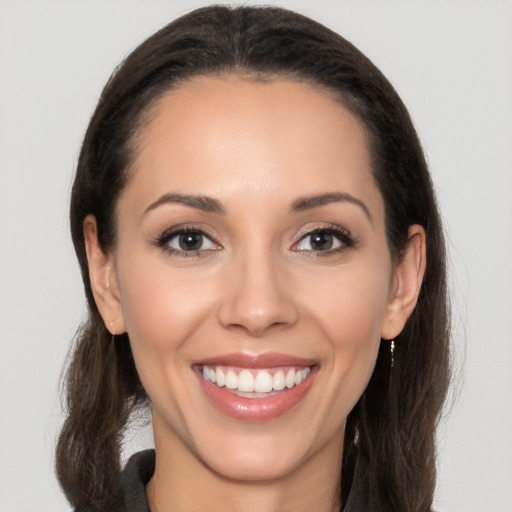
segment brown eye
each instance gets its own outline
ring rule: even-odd
[[[329,227],[324,229],[316,229],[302,236],[298,243],[294,245],[292,249],[295,251],[303,252],[326,253],[334,253],[349,247],[353,246],[353,240],[350,234],[345,230],[341,228],[334,228]]]
[[[184,255],[189,252],[192,256],[196,253],[200,253],[219,250],[220,246],[214,242],[211,238],[200,230],[184,229],[179,229],[166,232],[157,240],[157,245],[169,252],[178,255]]]
[[[319,232],[312,235],[310,235],[310,245],[312,250],[317,251],[323,251],[332,249],[335,242],[333,235],[328,233],[323,232]]]
[[[188,233],[179,234],[178,243],[180,249],[186,251],[196,251],[201,249],[203,244],[203,240],[204,236],[200,233],[195,233],[192,232]]]

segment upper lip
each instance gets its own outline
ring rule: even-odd
[[[302,358],[287,354],[277,353],[264,353],[260,354],[244,352],[242,353],[233,353],[206,358],[194,362],[195,365],[204,365],[209,366],[218,365],[257,369],[258,368],[269,368],[286,366],[307,367],[315,365],[316,361],[309,359]]]

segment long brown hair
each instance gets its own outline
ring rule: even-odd
[[[146,40],[116,69],[102,93],[82,144],[71,199],[71,230],[88,300],[89,318],[78,332],[66,377],[67,417],[58,440],[56,464],[58,477],[65,494],[76,511],[108,510],[120,473],[120,442],[131,413],[148,400],[137,374],[126,333],[114,343],[99,314],[91,292],[82,226],[85,217],[92,213],[97,219],[99,243],[105,253],[113,248],[116,238],[115,204],[127,180],[139,130],[143,129],[144,114],[166,91],[195,76],[237,71],[259,80],[273,75],[311,82],[330,91],[363,122],[369,138],[374,176],[385,202],[387,238],[392,255],[399,259],[411,224],[420,224],[426,229],[428,265],[418,303],[402,333],[395,340],[394,367],[390,370],[389,344],[383,340],[371,381],[347,420],[342,470],[341,497],[343,504],[351,488],[360,484],[364,467],[365,491],[378,509],[384,511],[430,511],[435,481],[435,431],[449,382],[449,313],[447,301],[444,237],[432,185],[419,140],[404,104],[386,78],[363,54],[338,34],[299,14],[277,8],[215,6],[196,10],[174,21]]]

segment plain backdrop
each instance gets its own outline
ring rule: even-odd
[[[512,2],[503,1],[336,1],[284,0],[278,3],[311,16],[339,32],[366,53],[388,76],[408,106],[424,144],[446,225],[449,245],[454,321],[454,356],[456,364],[450,404],[439,434],[440,467],[436,501],[437,510],[451,512],[512,512]],[[68,194],[81,139],[100,91],[116,64],[143,39],[173,18],[203,4],[195,1],[0,1],[0,512],[49,512],[70,510],[59,490],[53,471],[53,448],[62,417],[58,383],[70,340],[85,311],[80,279],[68,233]],[[152,442],[148,432],[133,431],[125,455]]]

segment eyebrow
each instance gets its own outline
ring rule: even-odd
[[[355,205],[361,208],[371,223],[372,221],[372,217],[368,208],[364,202],[347,193],[335,192],[317,195],[302,197],[294,201],[291,207],[291,211],[296,212],[300,212],[306,210],[315,208],[332,203],[341,202],[347,202]]]
[[[163,195],[147,207],[144,212],[144,215],[150,211],[164,204],[182,204],[206,212],[213,213],[224,214],[225,210],[220,201],[207,196],[189,195],[174,193],[169,193]],[[372,217],[368,208],[362,201],[347,193],[333,192],[318,195],[302,197],[294,201],[290,209],[293,212],[299,212],[310,209],[337,202],[347,202],[356,205],[361,208],[371,223]]]
[[[206,212],[223,214],[225,211],[223,207],[219,201],[213,198],[205,196],[189,195],[174,193],[169,193],[163,195],[145,209],[144,215],[150,211],[164,204],[182,204]]]

